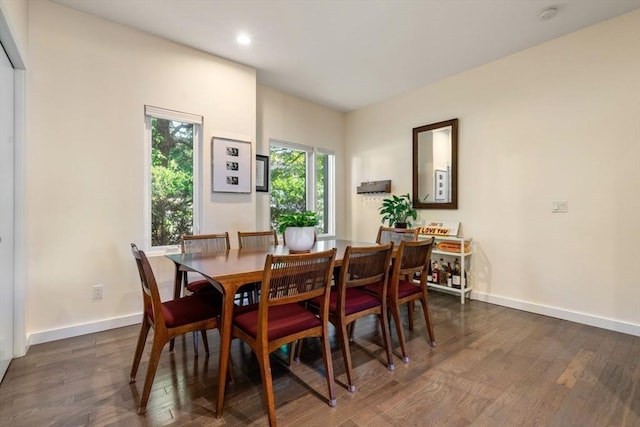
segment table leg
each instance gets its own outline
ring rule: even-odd
[[[174,282],[174,299],[176,299],[180,298],[181,294],[182,281],[182,277],[183,275],[181,270],[180,269],[180,265],[176,263],[175,265],[176,269],[175,277]]]
[[[174,299],[178,299],[181,295],[182,277],[183,275],[179,264],[175,263],[176,270],[174,282]],[[174,348],[175,344],[175,338],[172,338],[170,341],[169,351],[172,352]],[[197,345],[196,348],[197,350]]]
[[[216,410],[216,418],[220,418],[222,414],[225,397],[225,393],[227,378],[232,331],[232,321],[233,317],[235,289],[230,289],[223,286],[221,287],[226,290],[223,297],[223,309],[221,314],[220,337],[219,373],[218,396]]]

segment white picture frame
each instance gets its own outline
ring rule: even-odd
[[[434,188],[435,200],[438,201],[444,201],[448,200],[449,195],[448,174],[446,170],[435,170]]]
[[[251,167],[251,142],[216,137],[212,137],[212,192],[235,193],[252,193]]]

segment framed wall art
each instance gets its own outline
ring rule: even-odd
[[[251,193],[252,189],[251,182],[251,142],[214,137],[212,139],[212,192],[241,193]]]
[[[269,157],[264,155],[256,155],[256,192],[269,192]]]
[[[435,177],[434,181],[435,187],[435,201],[443,200],[447,200],[449,191],[448,178],[447,171],[443,170],[439,170],[435,169]]]

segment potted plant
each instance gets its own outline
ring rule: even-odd
[[[279,232],[283,234],[285,244],[291,253],[302,252],[309,252],[315,241],[315,226],[317,226],[319,221],[317,213],[312,211],[303,211],[294,213],[282,214],[279,218]]]
[[[383,215],[382,222],[387,222],[390,227],[403,228],[411,227],[412,225],[411,219],[416,220],[417,218],[417,212],[413,207],[410,196],[408,193],[400,196],[393,195],[392,198],[387,198],[383,199],[382,204],[380,208],[379,213]]]

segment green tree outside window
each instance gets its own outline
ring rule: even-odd
[[[151,177],[152,181],[151,188],[152,228],[151,235],[152,246],[179,245],[181,234],[193,234],[193,124],[162,119],[152,118]]]

